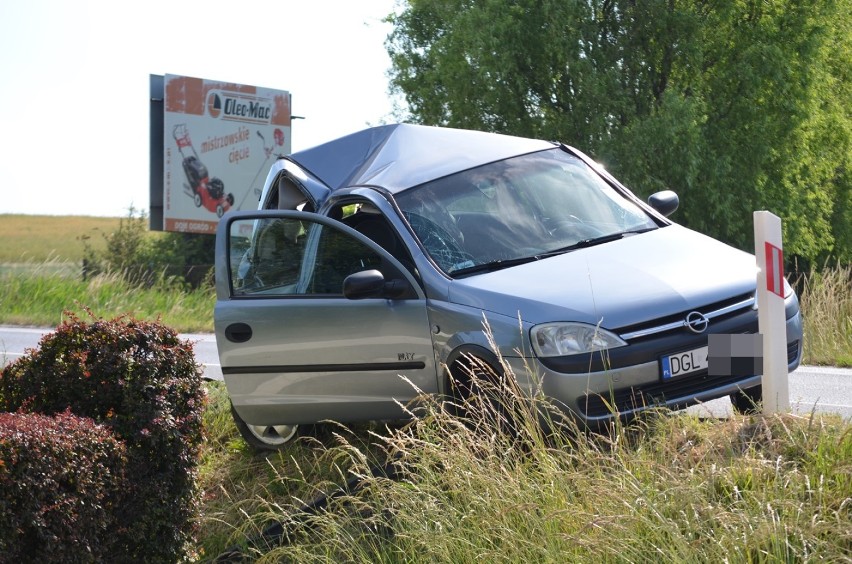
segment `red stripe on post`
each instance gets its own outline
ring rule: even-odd
[[[784,297],[783,282],[784,277],[783,268],[783,253],[781,249],[765,241],[765,250],[766,276],[767,290],[783,298]]]

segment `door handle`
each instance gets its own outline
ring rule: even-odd
[[[234,323],[228,326],[227,326],[224,333],[226,338],[230,341],[236,343],[244,343],[251,339],[253,332],[251,327],[245,323]]]

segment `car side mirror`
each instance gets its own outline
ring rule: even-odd
[[[653,194],[648,198],[648,202],[651,207],[662,215],[667,217],[676,211],[679,205],[679,196],[673,191],[669,190],[665,190]]]
[[[348,299],[356,300],[370,298],[377,298],[396,299],[405,295],[408,291],[408,284],[403,280],[398,279],[386,280],[380,271],[373,269],[355,273],[346,277],[343,282],[343,295]]]

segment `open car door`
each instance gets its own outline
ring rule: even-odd
[[[391,255],[363,235],[335,220],[311,213],[275,210],[231,213],[222,218],[217,232],[215,332],[223,375],[235,410],[246,423],[257,425],[305,424],[330,419],[338,421],[396,419],[406,416],[403,406],[417,395],[415,387],[425,392],[437,392],[437,373],[424,292],[410,272]]]

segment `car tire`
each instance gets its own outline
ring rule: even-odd
[[[201,193],[196,192],[194,195],[193,199],[196,206],[197,207],[201,207],[202,203],[202,198],[200,194]]]
[[[755,414],[761,412],[762,396],[762,386],[760,385],[754,387],[740,390],[730,395],[731,401],[734,411],[741,414]]]
[[[451,411],[454,415],[469,420],[486,420],[499,426],[504,431],[514,435],[513,401],[512,392],[503,381],[504,376],[501,370],[495,369],[495,364],[477,356],[464,355],[451,364],[449,388],[452,405]]]
[[[252,425],[245,422],[231,405],[231,411],[236,427],[245,441],[253,448],[257,450],[268,451],[273,451],[280,450],[297,435],[298,425]]]

